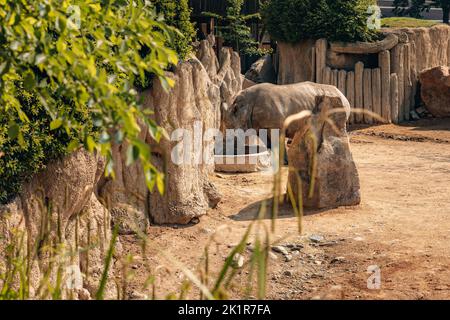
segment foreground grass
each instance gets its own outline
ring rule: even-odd
[[[407,17],[391,17],[387,18],[383,18],[382,21],[382,27],[399,28],[404,28],[411,27],[409,28],[420,27],[431,27],[435,25],[442,23],[440,22],[435,20],[419,19]]]

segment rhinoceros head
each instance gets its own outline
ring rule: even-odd
[[[251,113],[249,104],[245,100],[244,96],[238,95],[234,100],[231,106],[229,108],[226,104],[222,105],[222,116],[224,129],[240,129],[247,130],[250,122]]]

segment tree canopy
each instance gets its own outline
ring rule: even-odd
[[[376,31],[369,28],[368,20],[369,18],[368,7],[372,4],[376,4],[376,1],[370,0],[266,0],[263,6],[262,11],[263,18],[269,32],[274,39],[282,41],[294,43],[303,39],[313,39],[326,38],[333,41],[372,41],[377,39],[378,35]]]

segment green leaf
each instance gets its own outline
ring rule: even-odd
[[[63,120],[59,118],[55,119],[50,123],[50,130],[52,130],[52,131],[57,129],[60,128],[63,123]]]
[[[67,148],[67,150],[70,154],[71,153],[77,149],[80,145],[80,144],[79,140],[75,139],[73,139],[69,144]]]
[[[10,122],[9,125],[8,130],[8,134],[9,138],[13,140],[17,138],[19,134],[20,128],[18,124],[14,122]]]
[[[8,72],[10,67],[10,61],[7,60],[7,61],[2,62],[0,65],[0,75],[2,75]]]
[[[162,173],[158,173],[156,176],[156,185],[159,192],[162,196],[165,192],[165,182],[164,175]]]
[[[95,141],[92,136],[88,136],[86,139],[86,144],[85,142],[86,147],[89,152],[93,152],[96,149],[97,145]]]
[[[27,72],[24,77],[23,82],[24,88],[27,90],[31,91],[36,84],[35,78],[33,73],[31,72]]]

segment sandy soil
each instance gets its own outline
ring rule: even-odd
[[[272,239],[291,247],[292,260],[287,262],[282,254],[271,254],[267,287],[267,299],[450,299],[450,187],[450,120],[424,120],[401,126],[387,125],[368,128],[350,128],[353,154],[359,171],[362,189],[362,202],[360,206],[308,213],[303,219],[303,233],[299,235],[297,221],[288,205],[282,207],[276,223],[276,233]],[[146,263],[152,266],[165,265],[168,270],[161,268],[157,273],[157,298],[164,298],[168,292],[177,292],[184,276],[175,262],[164,257],[156,250],[162,250],[195,273],[208,240],[219,229],[210,248],[210,264],[211,274],[218,271],[233,244],[237,243],[258,212],[263,200],[270,201],[272,189],[272,176],[264,173],[238,175],[216,175],[212,178],[223,194],[223,199],[218,208],[210,211],[198,224],[185,227],[150,227],[149,231],[151,242],[147,251],[148,257]],[[132,295],[143,291],[142,286],[147,273],[143,263],[137,262],[131,267],[135,275],[127,291]],[[140,256],[140,245],[134,236],[122,236],[121,241],[124,252]],[[368,289],[367,282],[370,275],[367,271],[370,266],[379,266],[381,274],[381,289]],[[242,298],[248,271],[244,267],[239,273],[230,297]],[[198,298],[197,290],[191,290],[190,298]],[[243,258],[248,259],[251,250],[247,250]]]

